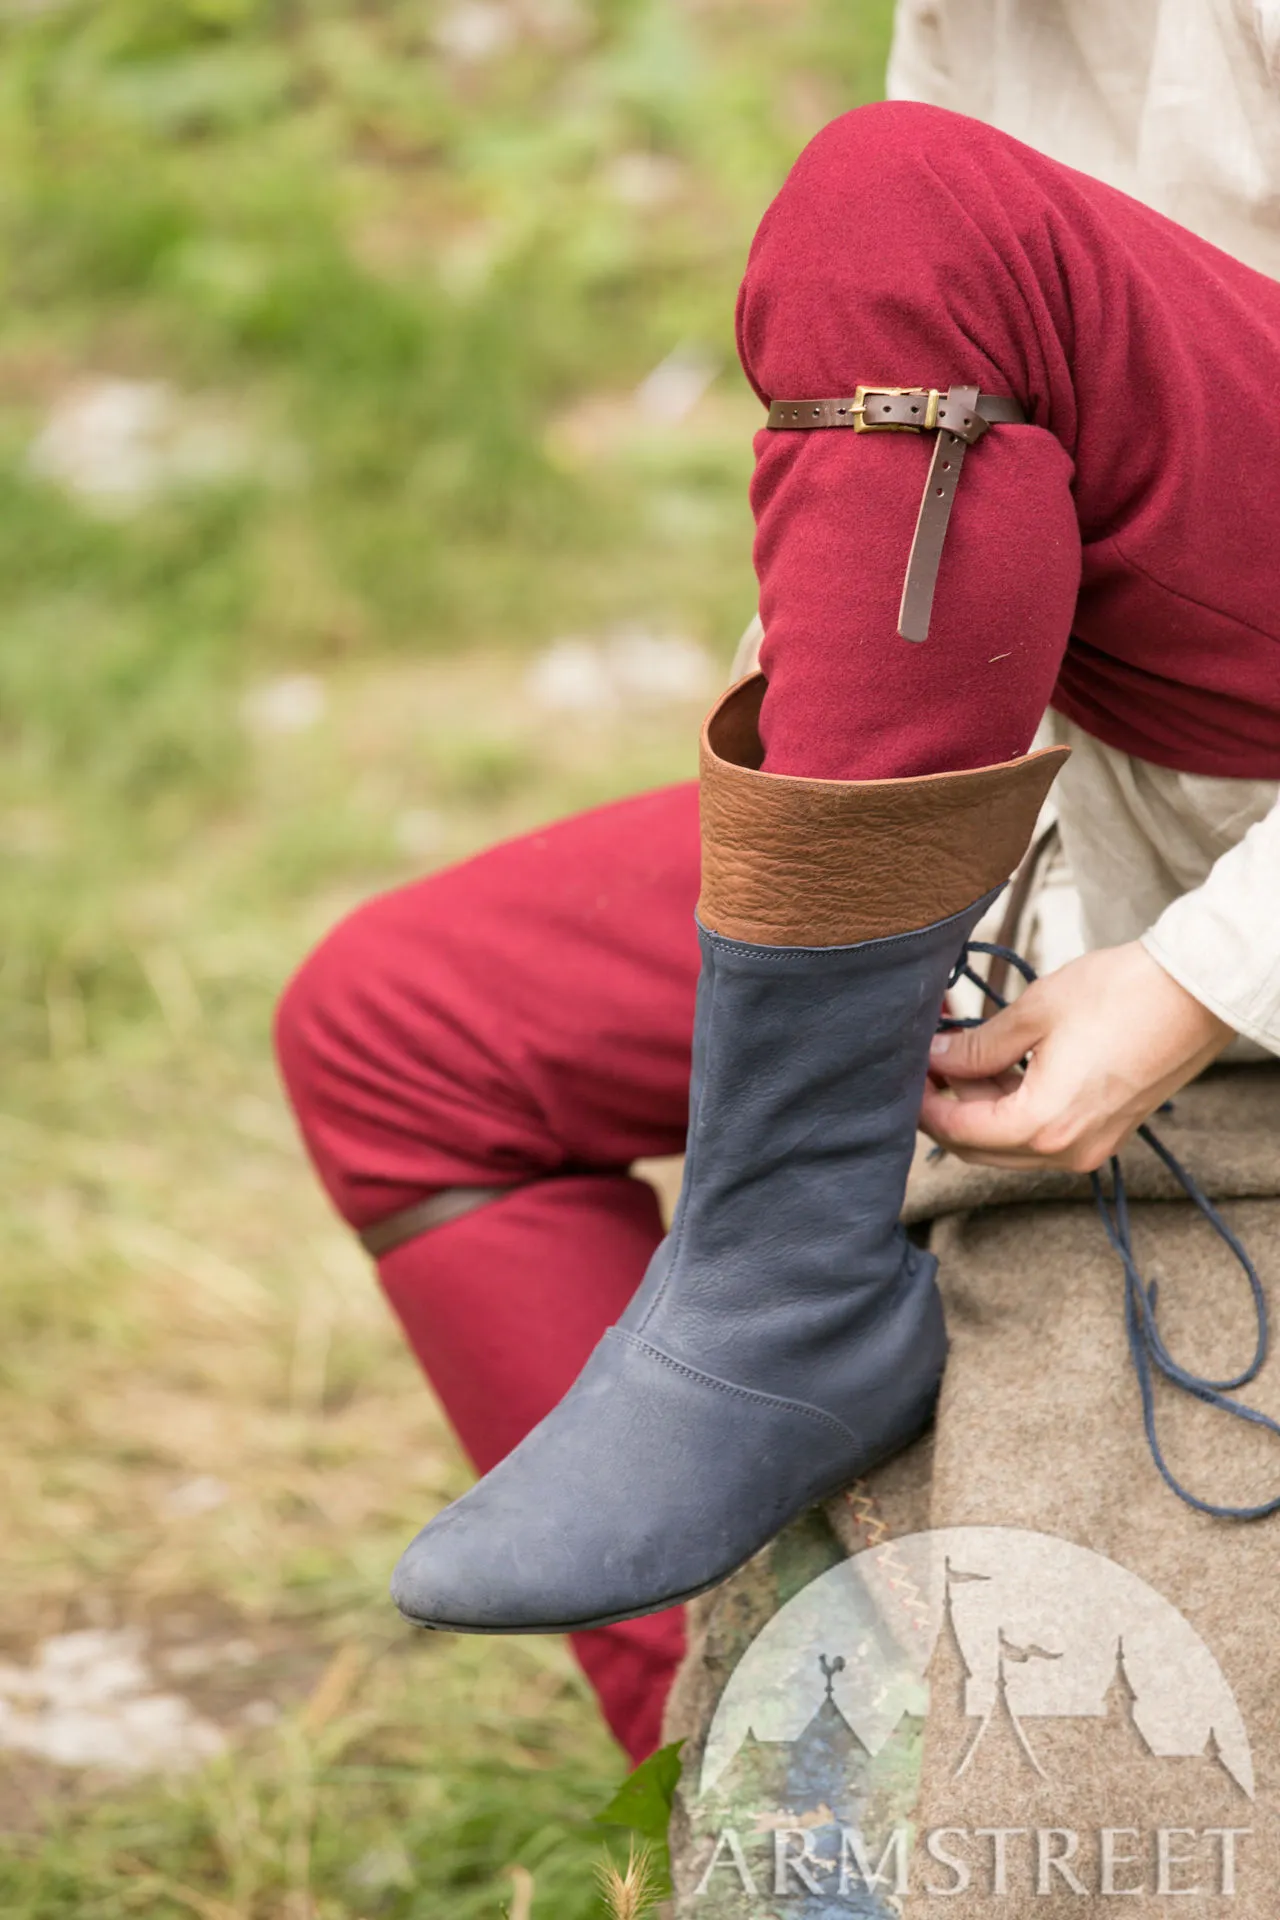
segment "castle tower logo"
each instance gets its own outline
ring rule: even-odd
[[[915,1913],[918,1900],[947,1899],[954,1914],[1021,1891],[1031,1899],[1129,1894],[1137,1911],[1165,1896],[1199,1894],[1214,1907],[1243,1893],[1256,1785],[1248,1732],[1216,1656],[1172,1603],[1114,1560],[1052,1536],[1010,1528],[964,1527],[915,1534],[867,1550],[818,1577],[769,1621],[737,1666],[718,1705],[687,1803],[704,1844],[706,1865],[696,1897],[708,1915],[795,1914],[809,1920]]]

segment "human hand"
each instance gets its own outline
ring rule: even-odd
[[[1009,1007],[981,1026],[935,1037],[920,1122],[923,1131],[958,1158],[976,1164],[1016,1168],[1052,1166],[1083,1172],[1098,1169],[1154,1110],[1210,1063],[1234,1036],[1232,1030],[1175,981],[1137,942],[1088,954],[1037,980]],[[1029,1055],[1025,1072],[1017,1067]]]

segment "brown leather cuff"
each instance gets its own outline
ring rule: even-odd
[[[701,743],[702,888],[697,915],[709,930],[756,945],[839,946],[916,930],[954,915],[1009,878],[1026,850],[1044,799],[1070,749],[1051,748],[988,768],[910,778],[847,782],[764,774],[758,720],[767,681],[756,673],[729,690],[707,718]]]

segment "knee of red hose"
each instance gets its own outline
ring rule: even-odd
[[[344,1140],[358,1123],[353,1092],[353,1069],[363,1045],[355,1030],[360,1023],[353,1002],[353,983],[357,976],[352,931],[359,913],[333,931],[304,961],[287,984],[276,1009],[273,1033],[277,1063],[302,1136],[323,1183],[339,1213],[352,1224],[361,1225],[360,1208],[349,1188]]]
[[[988,391],[1015,391],[1040,363],[1042,342],[1024,281],[1035,278],[1037,249],[1026,237],[1044,221],[1043,160],[1008,136],[958,113],[910,102],[883,102],[856,109],[827,125],[805,149],[761,222],[753,243],[738,303],[738,347],[743,366],[760,398],[848,395],[859,382],[946,387],[972,380]]]
[[[334,1205],[348,1224],[361,1229],[411,1206],[442,1186],[484,1184],[490,1176],[467,1150],[468,1143],[455,1118],[459,1105],[483,1108],[486,1102],[468,1083],[470,1060],[457,1038],[466,1017],[450,1010],[448,980],[436,975],[428,912],[419,904],[413,927],[398,896],[386,895],[367,902],[334,928],[300,966],[280,996],[273,1035],[279,1069],[308,1152]]]
[[[334,1204],[349,1225],[364,1229],[445,1188],[518,1185],[555,1167],[561,1154],[541,1107],[523,1083],[525,1055],[500,989],[502,966],[493,966],[494,952],[479,953],[469,911],[474,904],[455,871],[370,900],[340,923],[302,964],[282,995],[274,1024],[279,1067],[307,1149]]]

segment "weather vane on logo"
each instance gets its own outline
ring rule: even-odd
[[[846,1664],[845,1659],[840,1655],[831,1660],[824,1654],[819,1656],[819,1664],[826,1683],[826,1699],[834,1701],[833,1685],[835,1676],[845,1670]]]

